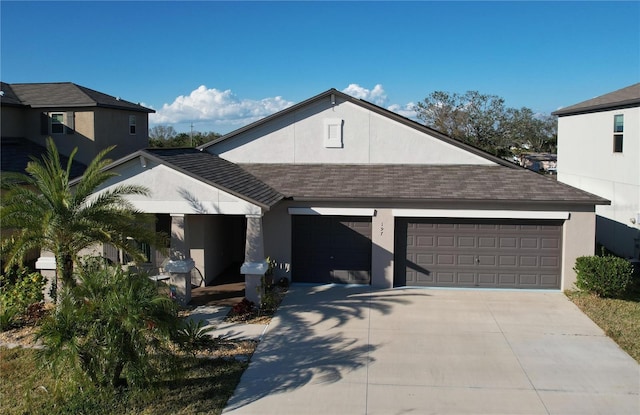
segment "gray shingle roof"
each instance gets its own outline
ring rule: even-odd
[[[603,110],[621,108],[636,106],[640,106],[640,83],[635,84],[591,99],[566,107],[552,113],[554,115],[562,116],[599,111]]]
[[[40,160],[46,152],[46,148],[26,139],[15,138],[3,138],[1,143],[0,150],[1,161],[0,168],[2,172],[7,172],[24,173],[28,163],[32,156]],[[75,160],[72,162],[71,175],[72,178],[77,178],[83,174],[87,166]],[[66,167],[68,160],[67,156],[60,154],[62,166]]]
[[[242,168],[288,197],[299,200],[344,200],[371,199],[395,201],[493,201],[516,202],[556,202],[598,204],[608,204],[607,200],[524,169],[501,166],[482,166],[460,165],[437,166],[433,165],[338,165],[316,164],[241,164]]]
[[[0,104],[4,106],[4,105],[17,106],[24,106],[24,105],[17,96],[9,84],[0,81],[0,92],[1,90],[0,99]]]
[[[70,82],[64,83],[34,83],[2,84],[3,90],[7,84],[22,104],[34,108],[65,107],[73,108],[76,107],[101,107],[123,109],[139,112],[153,113],[155,111],[137,104],[114,97]]]
[[[268,208],[274,205],[283,198],[283,195],[258,179],[236,164],[209,153],[190,148],[180,148],[178,149],[146,149],[141,152],[152,156],[164,163],[193,177],[249,201]]]

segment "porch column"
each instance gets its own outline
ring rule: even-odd
[[[246,215],[247,221],[245,252],[245,261],[241,268],[241,273],[245,275],[245,297],[256,304],[260,304],[260,294],[261,280],[268,268],[264,253],[262,219],[262,215]]]
[[[186,227],[186,219],[184,214],[171,214],[171,230],[170,253],[170,258],[173,260],[180,260],[189,258],[189,247],[187,237],[188,235]]]
[[[171,233],[170,256],[170,261],[165,267],[165,272],[170,273],[170,278],[169,282],[172,296],[182,305],[188,304],[191,299],[191,271],[193,267],[193,261],[190,257],[188,238],[187,222],[184,214],[171,214]]]

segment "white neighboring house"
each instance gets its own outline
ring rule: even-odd
[[[610,200],[612,205],[596,205],[596,240],[608,249],[621,256],[632,259],[640,259],[640,83],[561,109],[553,113],[558,116],[558,180]]]

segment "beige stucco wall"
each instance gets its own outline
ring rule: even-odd
[[[371,286],[379,288],[393,288],[394,266],[395,221],[391,209],[382,209],[377,209],[375,214],[372,218],[372,255]]]
[[[114,160],[121,158],[139,149],[148,147],[148,117],[147,113],[95,107],[89,109],[67,108],[15,109],[10,107],[2,107],[2,137],[23,137],[44,146],[48,137],[53,138],[61,154],[69,155],[74,148],[79,148],[76,157],[77,161],[87,164],[102,150],[110,145],[118,146],[107,156]],[[73,113],[74,134],[41,134],[41,114],[44,112],[48,114],[57,113],[64,114],[64,125],[71,125],[68,114]],[[129,115],[136,115],[136,135],[129,134]]]
[[[291,239],[292,231],[292,225],[291,218],[287,210],[290,205],[290,202],[282,202],[275,206],[263,216],[264,246],[265,256],[272,258],[279,264],[274,273],[276,279],[284,277],[291,279],[290,267],[291,263],[292,243]]]
[[[577,257],[593,255],[595,246],[595,212],[588,212],[572,211],[569,220],[565,221],[563,228],[562,272],[562,279],[561,288],[565,290],[575,289],[576,274],[573,269]]]
[[[137,150],[148,147],[148,114],[139,112],[120,110],[105,108],[95,108],[95,133],[96,149],[101,150],[110,145],[115,145],[116,147],[113,151],[109,153],[109,158],[116,160],[129,154]],[[133,135],[129,133],[129,115],[136,115],[136,134]]]
[[[490,165],[494,163],[486,159],[463,150],[424,133],[347,101],[337,99],[336,105],[332,105],[328,96],[326,100],[317,101],[295,111],[284,115],[265,124],[209,147],[207,150],[234,162],[243,163],[349,163],[364,164],[373,163],[436,164],[440,165],[449,164]],[[324,122],[329,119],[343,119],[342,130],[342,148],[326,148],[324,140],[326,126]]]

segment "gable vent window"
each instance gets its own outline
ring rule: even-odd
[[[136,133],[136,116],[134,115],[130,115],[129,118],[129,134],[131,135],[135,135]]]
[[[342,135],[342,126],[343,120],[335,118],[336,119],[324,119],[324,147],[329,148],[343,148]]]
[[[613,151],[616,153],[623,153],[623,140],[624,120],[623,115],[615,115],[614,120]]]

